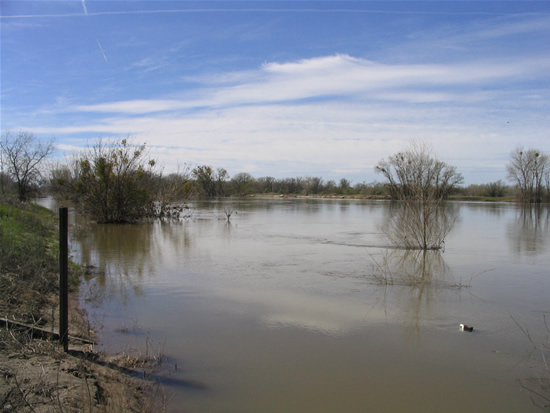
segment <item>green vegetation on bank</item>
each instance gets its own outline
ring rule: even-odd
[[[133,357],[135,365],[128,365],[127,356],[114,357],[91,352],[88,346],[79,340],[71,340],[71,352],[64,352],[57,342],[35,338],[25,329],[0,324],[0,331],[0,412],[46,412],[59,413],[82,411],[93,413],[108,412],[163,412],[164,401],[157,398],[163,391],[151,384],[132,378],[138,376],[129,369],[138,367],[152,369],[153,364],[148,359],[138,356]],[[35,204],[20,202],[17,197],[0,195],[0,317],[47,330],[51,330],[59,313],[58,296],[59,289],[57,216],[49,210]],[[70,330],[73,335],[88,338],[88,324],[75,312],[71,315]],[[69,284],[73,289],[77,286],[81,273],[79,267],[72,265],[69,270]]]
[[[47,209],[35,204],[22,202],[12,197],[0,195],[0,314],[24,323],[45,324],[45,319],[58,304],[58,243],[57,221],[55,215]],[[78,269],[74,266],[70,271],[70,284],[74,289],[78,284]]]

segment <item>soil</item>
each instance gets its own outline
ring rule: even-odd
[[[134,369],[126,356],[111,357],[94,351],[93,332],[88,330],[88,323],[84,314],[78,309],[78,297],[72,296],[70,300],[70,313],[69,328],[70,335],[68,352],[63,352],[63,347],[56,341],[29,338],[29,333],[13,327],[0,327],[0,411],[5,412],[113,412],[142,412],[163,411],[160,399],[160,387],[154,383],[139,378],[139,374],[143,375],[143,366],[147,366],[147,360],[133,359],[136,367],[139,363],[140,370]]]

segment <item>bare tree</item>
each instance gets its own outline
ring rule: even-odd
[[[511,152],[510,161],[507,166],[508,179],[516,184],[520,191],[523,202],[536,203],[542,202],[543,198],[543,192],[548,182],[548,176],[550,169],[550,159],[547,155],[536,149],[532,149],[524,150],[521,146]]]
[[[303,177],[297,177],[295,178],[286,178],[279,181],[279,187],[281,192],[287,194],[296,194],[303,190]]]
[[[463,177],[457,171],[455,167],[437,159],[431,154],[431,149],[426,143],[413,141],[408,149],[390,156],[387,160],[381,160],[375,167],[375,171],[384,175],[388,181],[387,185],[391,196],[395,199],[446,199],[456,187],[463,183]]]
[[[45,141],[41,141],[32,133],[21,131],[14,135],[8,131],[2,134],[0,141],[0,146],[2,166],[2,173],[6,169],[7,175],[16,183],[18,195],[21,200],[28,200],[32,195],[39,184],[42,177],[42,169],[44,165],[44,161],[55,151],[54,140]]]
[[[345,178],[341,178],[339,184],[339,188],[341,191],[345,191],[351,188],[351,181]]]
[[[267,177],[263,177],[257,178],[257,185],[260,192],[274,192],[274,187],[277,182],[277,181],[274,177],[266,176]]]
[[[223,168],[217,168],[215,176],[216,185],[218,193],[220,196],[224,196],[225,192],[224,188],[226,182],[230,177],[227,171]]]
[[[463,176],[455,168],[433,157],[430,148],[424,143],[413,142],[408,150],[396,154],[385,160],[380,161],[375,168],[377,172],[382,173],[388,180],[388,188],[392,197],[401,201],[393,214],[382,228],[389,240],[398,246],[408,249],[437,250],[444,247],[444,240],[457,218],[457,213],[449,213],[449,206],[442,202],[463,180]]]
[[[307,177],[305,178],[304,179],[304,189],[306,193],[306,195],[313,194],[318,194],[322,191],[324,186],[322,177]]]
[[[153,195],[154,199],[152,215],[159,218],[170,217],[175,218],[180,217],[181,212],[186,208],[180,204],[187,200],[191,193],[192,186],[190,181],[191,177],[191,166],[188,164],[178,165],[177,171],[166,176],[162,176],[162,174],[157,174],[155,178],[156,180],[155,189]]]

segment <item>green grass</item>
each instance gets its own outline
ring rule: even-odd
[[[46,208],[30,203],[23,203],[11,198],[4,197],[0,199],[0,225],[3,229],[5,234],[12,236],[19,242],[23,242],[27,241],[29,237],[34,239],[45,238],[51,238],[55,229],[56,222],[53,213]]]
[[[41,323],[44,317],[44,311],[57,305],[59,278],[59,253],[57,223],[57,218],[50,210],[31,203],[23,203],[9,197],[0,197],[0,292],[0,315],[10,317],[22,322],[35,323]],[[73,288],[78,285],[79,276],[77,267],[71,266],[69,283]]]

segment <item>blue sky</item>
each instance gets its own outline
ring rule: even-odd
[[[355,182],[382,180],[372,169],[379,160],[407,147],[411,139],[429,142],[439,158],[457,167],[468,184],[506,179],[505,167],[511,151],[519,145],[550,153],[550,2],[510,1],[428,1],[286,1],[87,1],[1,1],[1,113],[2,131],[29,131],[44,139],[56,137],[59,158],[102,138],[133,136],[137,143],[146,143],[168,173],[176,169],[178,163],[203,164],[226,168],[230,175],[245,171],[256,177],[321,176],[327,180],[345,177]]]

